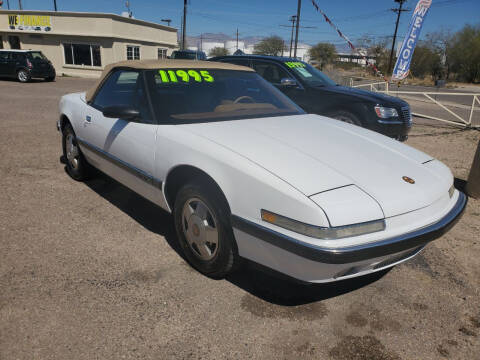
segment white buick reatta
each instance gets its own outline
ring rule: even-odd
[[[215,278],[220,278],[233,271],[244,258],[305,282],[329,282],[370,273],[391,267],[416,255],[429,242],[444,234],[458,219],[466,205],[467,197],[453,187],[453,175],[443,163],[422,152],[377,133],[332,119],[306,113],[249,68],[222,63],[179,60],[129,61],[107,66],[97,85],[88,92],[65,95],[60,102],[60,117],[56,125],[62,134],[64,156],[68,173],[76,180],[86,180],[92,167],[97,168],[173,215],[178,238],[187,259],[198,271]]]

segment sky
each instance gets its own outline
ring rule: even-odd
[[[187,35],[197,36],[203,33],[222,33],[234,37],[238,27],[239,37],[279,35],[287,41],[290,37],[290,29],[280,25],[290,25],[289,17],[296,14],[298,0],[244,0],[240,1],[204,0],[189,0],[187,23]],[[397,5],[393,0],[315,0],[320,7],[354,43],[365,35],[374,36],[380,39],[391,36],[394,30],[396,14],[389,10]],[[433,0],[422,31],[422,38],[426,33],[443,29],[457,30],[467,23],[480,25],[480,0]],[[184,0],[130,0],[130,6],[135,18],[155,22],[167,18],[172,19],[171,26],[180,28]],[[298,39],[305,43],[330,42],[338,45],[344,43],[333,30],[314,9],[310,0],[303,0],[300,25],[313,28],[302,28]],[[124,0],[57,0],[58,11],[105,12],[119,14],[126,9]],[[53,10],[53,0],[22,0],[23,10]],[[400,39],[405,35],[412,11],[402,13],[399,29]],[[417,0],[408,0],[404,6],[408,9],[414,9]],[[11,9],[18,9],[18,0],[9,0]],[[7,0],[3,0],[4,4],[3,8],[7,9]]]

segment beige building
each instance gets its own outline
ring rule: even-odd
[[[62,74],[76,76],[95,77],[99,76],[104,67],[111,63],[124,60],[147,59],[155,59],[165,57],[178,47],[177,42],[177,29],[163,25],[112,14],[98,13],[63,12],[41,11],[22,11],[0,10],[0,49],[29,49],[42,51],[44,55],[52,61],[58,76]]]

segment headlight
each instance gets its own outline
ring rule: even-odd
[[[398,113],[396,109],[394,108],[383,107],[378,105],[376,106],[375,107],[375,111],[378,117],[383,119],[395,117],[398,117]]]
[[[383,219],[345,226],[331,227],[321,227],[307,224],[262,209],[261,214],[262,220],[278,226],[310,237],[328,240],[329,239],[337,239],[356,236],[381,231],[385,229],[385,222]]]

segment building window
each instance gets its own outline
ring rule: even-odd
[[[158,48],[158,59],[163,59],[167,58],[167,49],[162,48]]]
[[[65,64],[75,65],[92,66],[101,66],[100,45],[78,44],[65,43],[64,45]]]
[[[139,60],[140,58],[140,48],[139,46],[135,46],[127,45],[127,60]]]
[[[0,36],[0,49],[3,49],[3,39],[1,35]]]

